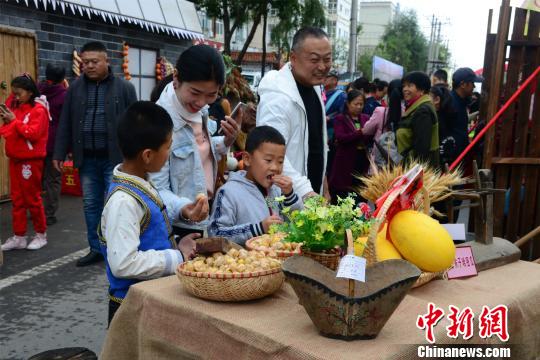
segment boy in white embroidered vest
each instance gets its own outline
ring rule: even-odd
[[[156,189],[148,180],[148,173],[158,171],[168,158],[170,149],[173,123],[168,113],[161,107],[151,102],[139,101],[130,106],[119,122],[117,130],[118,142],[124,159],[122,164],[116,166],[98,231],[100,236],[101,250],[106,262],[106,269],[109,282],[109,324],[118,309],[130,286],[139,281],[173,274],[177,265],[193,256],[195,247],[195,239],[200,234],[191,234],[184,237],[176,246],[165,207]]]
[[[294,210],[302,208],[302,201],[294,192],[291,178],[281,175],[285,156],[285,140],[279,131],[269,126],[261,126],[252,130],[249,134],[246,141],[246,148],[243,158],[247,171],[240,171],[230,174],[227,183],[218,190],[213,206],[211,220],[208,231],[211,236],[222,236],[243,245],[249,238],[259,236],[267,233],[271,225],[282,222],[280,215],[283,206],[290,207]],[[275,199],[283,195],[285,200],[281,203]]]

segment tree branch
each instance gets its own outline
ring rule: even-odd
[[[223,0],[223,14],[224,36],[224,53],[228,55],[231,53],[230,44],[232,36],[232,32],[231,32],[229,27],[230,25],[230,16],[228,6],[228,2],[227,0]]]
[[[264,9],[263,7],[263,11],[259,10],[253,19],[252,18],[253,22],[251,29],[247,38],[240,53],[239,54],[235,62],[237,65],[241,65],[241,64],[249,46],[252,41],[258,26],[260,23]],[[265,4],[266,6],[266,1]]]

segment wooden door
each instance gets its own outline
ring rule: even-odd
[[[0,26],[0,103],[4,103],[11,91],[10,85],[11,79],[25,72],[29,73],[36,80],[37,70],[37,43],[35,33],[21,29],[9,28]],[[0,139],[0,200],[9,198],[9,179],[8,162],[4,148],[4,140]]]

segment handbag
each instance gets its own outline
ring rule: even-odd
[[[388,130],[387,123],[386,125],[387,120],[386,116],[387,112],[385,108],[384,119],[385,122],[383,128],[386,129],[377,140],[374,141],[374,145],[372,151],[372,156],[374,161],[376,165],[380,168],[387,166],[393,167],[398,164],[402,161],[403,157],[399,152],[397,148],[396,135],[392,130]]]

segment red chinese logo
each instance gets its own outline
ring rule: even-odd
[[[418,328],[422,329],[426,329],[426,338],[428,342],[433,343],[435,342],[435,339],[433,329],[436,324],[444,317],[444,311],[440,308],[436,307],[433,303],[428,303],[428,313],[422,316],[419,316],[416,324]]]
[[[504,305],[499,305],[491,309],[487,306],[483,306],[482,311],[478,319],[479,324],[479,336],[484,339],[497,335],[501,341],[505,342],[509,340],[508,325],[508,308]],[[463,339],[467,340],[473,337],[474,329],[473,318],[474,320],[474,314],[471,308],[467,307],[462,310],[452,305],[449,305],[449,311],[447,318],[450,324],[446,328],[447,336],[454,339],[461,335]],[[434,328],[445,315],[444,310],[435,306],[433,303],[429,303],[426,314],[418,316],[416,324],[418,328],[425,331],[425,337],[428,342],[433,344],[435,341]]]
[[[447,317],[451,323],[450,325],[446,327],[447,331],[447,336],[453,338],[457,338],[459,334],[462,334],[464,340],[470,339],[473,335],[473,322],[474,314],[469,306],[460,312],[458,308],[450,304],[449,308],[451,313]]]
[[[483,306],[482,312],[479,318],[479,327],[480,331],[479,335],[483,338],[488,338],[497,335],[501,341],[508,341],[509,337],[508,328],[507,318],[508,308],[504,305],[499,305],[494,308],[490,310],[487,306]]]

